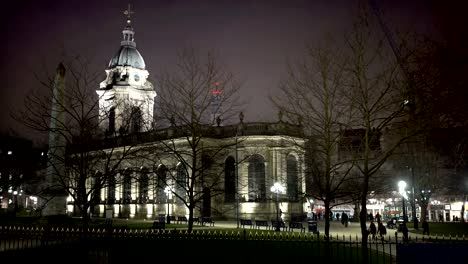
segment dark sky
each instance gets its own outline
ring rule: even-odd
[[[278,82],[284,73],[286,60],[300,56],[307,41],[317,41],[327,32],[340,35],[350,24],[352,13],[359,0],[286,0],[282,1],[212,0],[157,0],[147,1],[139,0],[130,2],[135,12],[133,22],[137,47],[145,60],[149,72],[152,77],[173,62],[179,49],[189,44],[216,50],[226,65],[246,81],[241,92],[243,99],[249,101],[245,114],[245,121],[271,121],[277,119],[277,114],[273,111],[267,96],[277,90]],[[19,129],[10,122],[9,113],[15,106],[20,106],[27,91],[39,85],[33,75],[42,71],[53,71],[60,60],[61,54],[80,55],[92,59],[102,72],[102,80],[105,76],[104,69],[119,47],[121,38],[121,31],[125,25],[125,18],[122,13],[130,1],[104,1],[89,0],[45,1],[19,0],[11,2],[2,12],[7,19],[3,34],[3,52],[2,75],[6,80],[1,87],[0,132]],[[401,27],[414,29],[419,32],[447,32],[448,25],[467,26],[460,23],[467,13],[460,1],[429,1],[377,0],[381,5],[389,26],[393,31]]]

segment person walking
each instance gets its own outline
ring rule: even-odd
[[[403,222],[401,230],[403,234],[403,240],[406,242],[408,242],[409,238],[408,233],[409,232],[407,227],[405,222],[404,224]]]
[[[375,218],[378,224],[379,223],[381,222],[381,216],[378,211],[375,216]]]
[[[371,221],[369,228],[369,232],[371,236],[372,241],[373,240],[376,240],[377,229],[373,221]]]
[[[429,225],[427,221],[425,219],[422,224],[423,231],[423,235],[427,234],[428,236],[429,234]]]
[[[348,227],[348,216],[344,211],[341,216],[341,223],[346,227]]]
[[[385,236],[386,236],[387,232],[386,228],[383,224],[382,222],[378,222],[378,233],[381,240],[383,241]]]

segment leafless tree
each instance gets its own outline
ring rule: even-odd
[[[162,142],[162,151],[172,157],[170,163],[164,165],[169,168],[175,163],[178,167],[169,174],[172,180],[166,182],[171,184],[170,189],[178,202],[184,204],[189,211],[189,232],[193,229],[194,210],[201,207],[201,216],[208,216],[211,212],[206,212],[203,203],[223,193],[222,184],[224,180],[224,160],[218,159],[234,148],[235,142],[223,141],[216,139],[217,131],[222,124],[228,123],[233,116],[239,112],[241,104],[237,94],[242,84],[225,66],[220,64],[218,59],[213,52],[204,53],[195,47],[189,47],[182,50],[178,55],[177,63],[175,68],[162,74],[157,81],[157,85],[159,94],[155,112],[157,127],[169,125],[173,135],[171,139]]]
[[[54,85],[57,75],[48,75],[44,78],[38,77],[40,86],[32,91],[25,99],[25,106],[12,114],[14,119],[32,131],[60,138],[57,143],[49,146],[47,155],[49,172],[55,175],[53,182],[44,181],[38,195],[46,201],[43,206],[49,206],[46,202],[59,196],[70,196],[74,200],[73,204],[79,211],[85,223],[89,221],[89,216],[94,206],[100,203],[100,197],[101,189],[109,185],[109,179],[115,177],[121,169],[121,163],[127,160],[139,158],[142,148],[131,144],[125,144],[127,135],[116,131],[112,134],[104,134],[100,127],[100,114],[108,115],[109,113],[99,112],[99,99],[96,93],[96,89],[99,85],[100,74],[91,71],[90,63],[84,59],[76,57],[60,64],[56,73],[65,76],[63,90],[54,93]]]
[[[291,120],[300,122],[308,140],[307,144],[299,144],[306,154],[306,170],[307,186],[306,195],[324,203],[325,209],[325,237],[329,235],[331,207],[343,203],[350,202],[350,191],[346,186],[351,178],[350,172],[353,167],[353,161],[339,156],[339,151],[342,141],[343,133],[350,124],[352,117],[350,105],[345,102],[345,64],[344,56],[340,56],[334,40],[329,39],[321,45],[314,46],[310,45],[306,48],[306,55],[303,60],[288,65],[287,77],[280,85],[280,93],[272,98],[273,103]]]
[[[383,37],[375,28],[366,8],[361,8],[352,29],[346,37],[348,53],[348,63],[346,67],[349,82],[346,86],[348,90],[347,97],[353,108],[354,122],[353,126],[362,132],[357,135],[356,144],[360,151],[355,151],[355,167],[359,172],[361,177],[360,192],[361,206],[360,219],[363,253],[367,251],[367,228],[366,224],[367,214],[367,202],[369,194],[372,190],[370,185],[375,177],[382,173],[385,164],[403,142],[414,135],[414,131],[407,127],[407,121],[408,92],[398,64],[385,44]]]

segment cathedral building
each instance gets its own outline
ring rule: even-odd
[[[189,151],[187,139],[182,128],[177,127],[172,124],[162,129],[156,129],[154,123],[154,112],[157,87],[148,80],[149,75],[143,57],[137,49],[129,9],[127,24],[123,30],[123,37],[118,52],[112,57],[106,70],[106,77],[98,89],[100,128],[107,139],[116,135],[130,135],[115,149],[103,147],[103,151],[121,153],[125,145],[132,145],[133,149],[144,148],[144,154],[137,158],[123,160],[119,166],[119,172],[108,178],[99,192],[96,203],[90,210],[95,217],[114,217],[142,219],[156,219],[163,215],[186,216],[190,213],[187,205],[194,206],[194,216],[206,216],[232,220],[243,218],[269,220],[274,219],[279,212],[285,221],[292,217],[305,215],[308,203],[303,199],[305,191],[305,173],[302,130],[300,126],[284,122],[279,114],[279,121],[270,123],[262,122],[244,123],[242,112],[237,123],[228,125],[222,124],[219,110],[222,106],[218,89],[213,89],[211,103],[211,116],[214,121],[200,126],[207,131],[199,143],[207,149],[195,162],[208,163],[197,177],[189,174],[195,172],[184,167],[191,162],[180,162],[184,157],[192,158],[183,151],[176,153],[164,149],[169,143],[180,149]],[[67,210],[69,214],[78,214],[72,199],[67,199]],[[90,178],[87,188],[94,188],[96,184]],[[187,200],[187,194],[193,194],[191,204]],[[282,186],[281,190],[272,188],[276,183]],[[210,151],[216,153],[205,159]]]

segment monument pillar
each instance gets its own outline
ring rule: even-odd
[[[65,159],[65,152],[66,142],[62,133],[64,132],[65,113],[64,109],[65,105],[64,95],[65,89],[65,75],[66,71],[64,66],[61,62],[57,68],[53,86],[53,94],[50,118],[49,135],[49,144],[48,157],[47,172],[44,191],[45,193],[44,208],[41,214],[45,216],[56,215],[66,215],[66,199],[67,195],[64,184],[59,184],[65,175],[65,167],[64,163]]]

